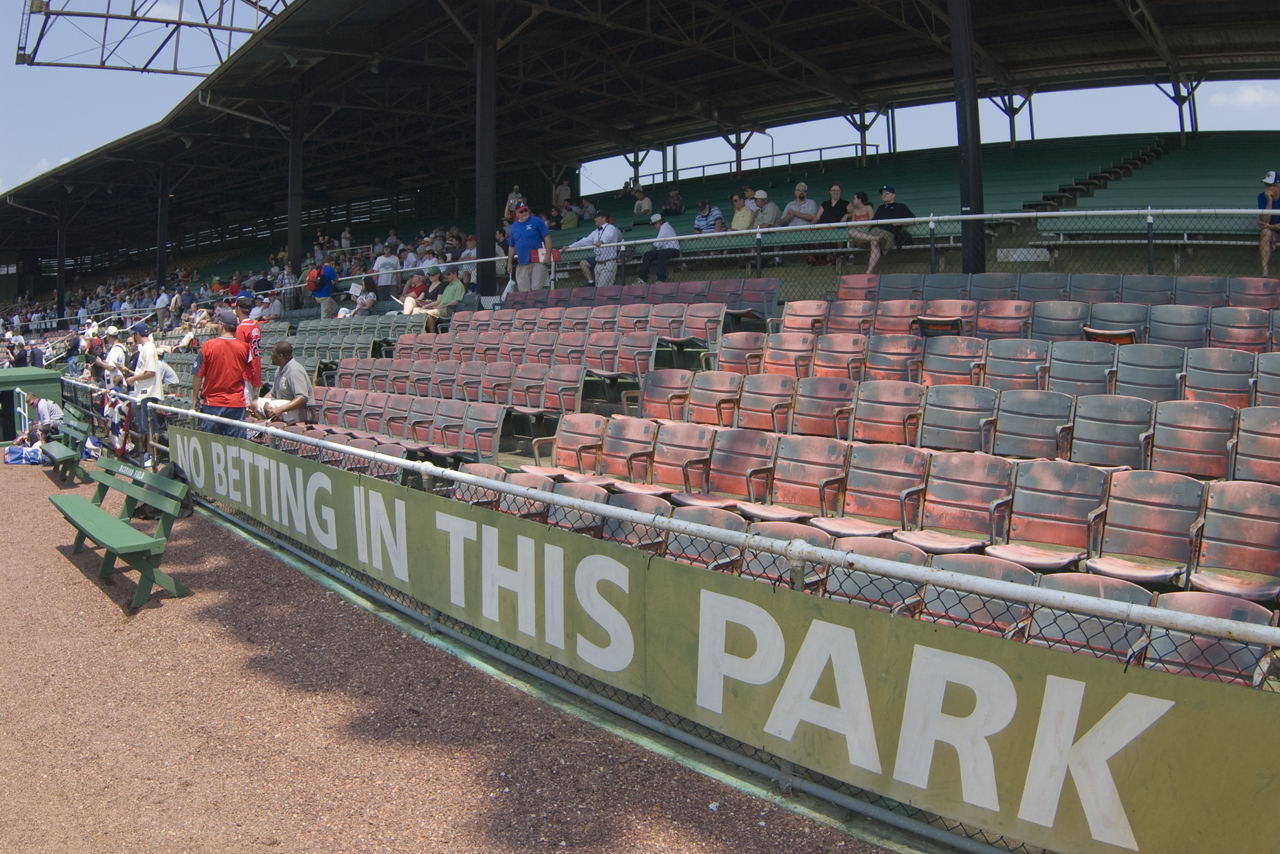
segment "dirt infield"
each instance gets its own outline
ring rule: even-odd
[[[59,487],[38,467],[6,467],[1,475],[12,510],[0,544],[0,851],[13,852],[445,852],[756,852],[808,854],[881,850],[733,789],[571,716],[356,608],[241,538],[196,516],[176,524],[164,562],[193,595],[177,600],[159,592],[136,614],[127,610],[137,574],[97,581],[98,553],[70,556],[71,529],[44,498]]]

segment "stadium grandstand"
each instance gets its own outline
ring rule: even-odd
[[[1280,203],[1276,132],[1200,130],[1193,97],[1201,81],[1280,78],[1280,28],[1266,4],[1246,2],[913,3],[622,3],[615,9],[524,0],[421,4],[292,0],[160,121],[15,187],[0,210],[0,262],[10,261],[0,398],[6,438],[54,470],[49,498],[71,548],[103,551],[97,579],[136,572],[130,614],[201,594],[208,577],[171,554],[185,526],[225,524],[451,644],[775,785],[944,847],[968,852],[1273,851],[1274,755],[1257,742],[1275,718],[1280,669],[1280,281],[1268,267],[1275,226],[1255,198]],[[992,97],[1013,117],[1040,91],[1160,83],[1179,110],[1180,131],[980,143],[976,101]],[[859,145],[836,156],[740,159],[752,129],[836,115],[863,129]],[[865,129],[907,106],[957,101],[957,147],[872,152]],[[718,136],[739,147],[735,163],[695,173],[665,160],[668,145]],[[580,164],[624,152],[635,176],[615,193],[583,194]]]

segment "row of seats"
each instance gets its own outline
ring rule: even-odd
[[[805,590],[829,598],[926,621],[1057,649],[1228,683],[1255,685],[1262,681],[1259,664],[1268,650],[1256,645],[1194,636],[1162,628],[1116,622],[1065,611],[968,594],[934,584],[917,584],[844,567],[810,564],[805,567]],[[583,480],[558,482],[535,472],[510,473],[490,464],[467,464],[460,470],[480,477],[663,518],[783,541],[799,540],[852,554],[926,566],[946,571],[1188,613],[1274,626],[1277,616],[1259,604],[1233,596],[1197,591],[1153,593],[1134,583],[1108,575],[1067,573],[1042,574],[996,556],[962,552],[927,552],[902,539],[871,536],[839,536],[798,522],[759,520],[708,504],[683,504],[674,494],[626,491],[626,480],[606,484],[624,490],[611,493],[604,486]],[[456,483],[451,496],[465,502],[644,551],[692,566],[709,569],[775,585],[791,585],[790,568],[785,559],[758,548],[737,546],[524,497],[476,485]],[[1126,503],[1131,492],[1144,496],[1164,485],[1137,471],[1129,479],[1113,475],[1101,527],[1113,535],[1131,530],[1125,526]],[[1011,518],[1021,521],[1032,483],[1045,475],[1030,466],[1007,498]],[[1214,532],[1220,527],[1219,509],[1250,500],[1244,496],[1223,496],[1205,511],[1204,526]],[[891,477],[893,448],[885,447],[884,474]],[[950,462],[934,458],[942,478]],[[921,479],[926,496],[930,486],[927,475]]]
[[[510,332],[612,332],[655,331],[666,340],[680,342],[695,341],[704,346],[717,340],[724,325],[727,309],[723,303],[706,302],[692,305],[685,304],[581,307],[529,309],[505,309],[455,313],[448,327],[449,333],[456,335],[464,333],[498,335]],[[419,333],[415,335],[404,335],[397,339],[396,347],[397,353],[419,349],[432,333]]]
[[[838,280],[836,291],[828,295],[828,299],[845,300],[951,299],[964,300],[1078,301],[1090,304],[1116,302],[1148,304],[1152,306],[1171,304],[1209,307],[1228,306],[1280,309],[1280,279],[1267,278],[1114,274],[1078,274],[1039,272],[1035,273],[925,274],[845,275]]]
[[[326,319],[303,320],[297,326],[297,335],[303,338],[313,335],[326,336],[356,334],[369,334],[381,340],[393,340],[400,335],[410,332],[419,331],[424,328],[425,318],[419,315],[394,314]]]
[[[404,395],[502,404],[523,415],[536,418],[579,411],[587,368],[582,365],[548,365],[538,362],[518,364],[503,361],[487,362],[380,360],[362,360],[383,363],[373,365],[369,371],[346,372],[342,366],[337,373],[338,387],[316,388],[314,394],[316,407],[338,406],[344,398],[349,398],[348,408],[357,413],[364,411],[382,414],[386,395]]]
[[[556,436],[534,440],[535,464],[521,467],[523,472],[623,492],[657,495],[679,505],[723,508],[757,521],[805,523],[832,537],[889,536],[931,555],[982,551],[1037,571],[1085,570],[1140,583],[1173,583],[1260,601],[1273,601],[1280,592],[1280,567],[1273,558],[1280,541],[1280,485],[1245,481],[1201,481],[1185,475],[1161,471],[1111,470],[1063,460],[1016,460],[979,452],[937,452],[895,444],[865,445],[824,437],[784,435],[760,430],[710,428],[702,425],[582,414],[565,417]]]
[[[624,306],[643,304],[655,305],[680,303],[690,305],[706,302],[723,303],[731,314],[764,318],[777,316],[780,281],[775,278],[750,278],[705,281],[637,283],[623,286],[578,287],[510,293],[503,302],[503,309],[558,307],[588,307],[610,305]]]

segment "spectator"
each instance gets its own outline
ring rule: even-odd
[[[741,231],[753,229],[756,212],[746,205],[744,194],[735,193],[730,197],[734,212],[728,231]]]
[[[27,350],[27,366],[33,368],[43,368],[45,361],[45,351],[33,340],[28,340],[25,345]]]
[[[204,343],[193,370],[192,397],[203,413],[233,420],[243,420],[246,408],[245,387],[245,367],[249,358],[248,346],[236,338],[238,321],[234,313],[226,309],[220,309],[216,315],[219,336]],[[206,426],[207,432],[236,438],[246,438],[246,430],[242,427],[210,422]]]
[[[122,385],[124,381],[125,362],[127,355],[125,347],[119,342],[119,329],[113,325],[107,327],[105,331],[105,356],[98,360],[98,365],[105,373],[105,382],[110,385]]]
[[[400,278],[399,273],[402,267],[401,262],[393,253],[391,245],[384,245],[382,253],[374,263],[372,271],[378,275],[377,284],[379,298],[388,299],[398,287]]]
[[[1273,247],[1280,241],[1280,215],[1268,215],[1259,216],[1258,224],[1260,229],[1260,251],[1262,276],[1269,277],[1269,261]],[[1280,207],[1280,175],[1275,171],[1269,171],[1263,179],[1264,191],[1258,195],[1258,209],[1263,210],[1274,210]]]
[[[775,203],[770,200],[766,189],[754,190],[754,199],[759,207],[755,220],[755,228],[766,228],[779,226],[781,219],[781,212]]]
[[[425,313],[427,317],[428,332],[435,332],[439,320],[449,318],[456,307],[466,294],[466,288],[457,275],[457,271],[451,269],[445,274],[446,282],[445,286],[439,297],[422,305],[416,313]]]
[[[145,427],[139,431],[141,436],[139,445],[144,455],[144,465],[149,466],[150,455],[147,453],[149,434],[156,431],[158,426],[154,421],[148,402],[163,400],[164,393],[158,354],[155,345],[150,336],[150,330],[145,322],[139,321],[130,328],[137,351],[136,368],[128,378],[127,383],[133,387],[134,392],[141,402],[139,417],[139,424]]]
[[[516,211],[525,201],[524,197],[518,185],[513,185],[512,192],[508,195],[505,210],[508,214],[514,214]]]
[[[898,246],[907,244],[911,239],[900,224],[881,224],[868,229],[860,228],[850,228],[849,233],[850,239],[855,243],[869,246],[869,261],[867,272],[872,273],[882,257]],[[885,185],[880,188],[882,203],[876,210],[870,222],[886,220],[913,218],[914,214],[905,204],[897,203],[895,189],[890,185]]]
[[[252,297],[242,296],[235,301],[234,313],[238,321],[235,338],[248,346],[249,353],[245,369],[246,391],[246,401],[250,403],[255,399],[262,384],[261,355],[261,331],[258,323],[250,319],[250,313],[255,305]]]
[[[283,422],[285,426],[312,421],[310,410],[312,387],[307,371],[293,359],[293,347],[287,340],[275,343],[271,352],[271,362],[277,369],[270,399],[263,399],[262,414],[270,420]]]
[[[80,375],[80,354],[82,350],[82,340],[79,334],[78,325],[74,323],[70,325],[69,333],[65,341],[65,357],[67,369],[67,375],[74,378]]]
[[[342,249],[347,250],[351,248],[353,239],[349,226],[346,226],[340,236],[341,246]]]
[[[649,219],[658,232],[654,244],[642,257],[637,284],[647,283],[649,269],[656,263],[657,281],[665,281],[667,274],[667,262],[680,256],[679,242],[674,228],[664,220],[661,214],[655,214]]]
[[[612,286],[616,277],[619,246],[623,240],[620,230],[609,222],[608,212],[597,211],[595,217],[596,228],[591,233],[569,245],[567,249],[583,249],[594,246],[594,257],[582,260],[580,265],[588,285],[605,287]]]
[[[665,219],[675,216],[680,215],[684,213],[684,204],[678,189],[674,188],[669,191],[668,199],[664,202],[662,210],[660,212]]]
[[[819,224],[846,222],[852,219],[849,202],[841,198],[842,188],[838,182],[832,182],[829,189],[830,199],[821,204],[817,220]]]
[[[517,220],[511,225],[510,245],[508,249],[508,271],[514,267],[517,289],[522,292],[547,288],[549,281],[549,266],[551,243],[548,227],[540,218],[532,216],[528,206],[522,203],[516,210]]]
[[[256,294],[264,294],[271,290],[273,286],[271,276],[267,269],[262,269],[253,284],[252,291]]]
[[[168,324],[170,299],[162,284],[159,288],[158,293],[153,303],[153,307],[156,317],[156,322],[157,328],[162,329]]]
[[[649,217],[652,213],[652,201],[647,198],[642,188],[637,187],[634,192],[635,202],[633,213],[635,217]]]
[[[263,296],[259,295],[254,297],[254,305],[249,314],[249,320],[260,323],[263,319],[263,315],[265,308]]]
[[[586,197],[581,198],[581,219],[585,220],[594,219],[596,212],[596,206]]]
[[[278,291],[274,291],[269,294],[269,303],[263,314],[263,322],[272,322],[281,320],[284,312],[283,303],[280,293]]]
[[[469,235],[466,240],[466,247],[461,254],[460,259],[464,262],[461,266],[461,274],[464,282],[469,284],[475,279],[477,266],[475,262],[478,256],[477,251],[477,238],[473,235]]]
[[[575,228],[579,225],[579,218],[577,214],[567,202],[561,209],[561,229],[564,230]]]
[[[692,230],[696,234],[704,234],[724,231],[724,218],[718,206],[712,205],[708,200],[702,199],[697,202],[698,214],[695,218]],[[660,273],[660,280],[665,280]]]
[[[544,219],[549,230],[561,230],[562,222],[562,218],[558,208],[553,207]]]
[[[45,398],[28,396],[28,405],[35,407],[37,415],[36,431],[42,441],[48,441],[59,432],[64,417],[62,409],[52,401]]]
[[[570,186],[570,180],[565,177],[555,189],[553,197],[553,203],[557,209],[562,209],[568,205],[572,194],[572,190]]]
[[[378,299],[378,295],[367,277],[363,284],[362,291],[357,297],[355,301],[355,306],[354,315],[359,316],[370,316],[374,313],[374,308]]]
[[[750,185],[743,185],[744,204],[755,213],[758,213],[761,207],[756,197],[756,190]]]
[[[819,209],[817,203],[807,197],[808,185],[804,182],[800,182],[795,187],[795,200],[788,203],[784,209],[780,224],[793,227],[801,227],[811,224],[817,219]]]
[[[320,305],[322,319],[332,319],[337,314],[337,301],[332,294],[332,289],[337,279],[336,273],[331,264],[331,258],[326,257],[321,266],[319,276],[320,280],[319,284],[312,294]]]

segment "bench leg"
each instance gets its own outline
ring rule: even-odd
[[[142,607],[149,601],[153,586],[157,586],[178,598],[187,595],[187,588],[160,569],[157,562],[139,560],[130,564],[131,568],[138,570],[140,574],[137,589],[130,606],[135,609]]]
[[[116,555],[112,552],[108,550],[104,550],[102,561],[98,573],[98,578],[103,579],[108,578],[114,570]]]
[[[86,538],[85,534],[78,532],[73,543],[72,554],[79,554],[83,549]]]

